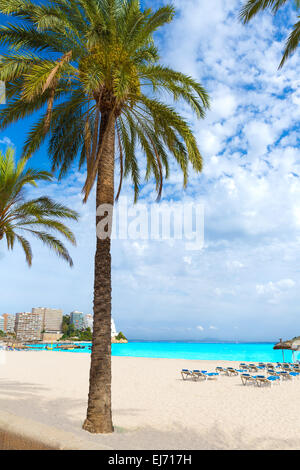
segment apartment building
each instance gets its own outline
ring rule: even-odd
[[[82,312],[76,311],[74,311],[70,313],[70,322],[74,327],[75,329],[79,330],[83,330],[86,328],[84,316]]]
[[[63,313],[61,309],[57,309],[38,307],[40,308],[32,308],[32,313],[36,313],[41,315],[42,317],[42,331],[46,333],[61,333],[62,329],[62,323]]]
[[[9,314],[5,313],[2,315],[4,319],[4,330],[2,330],[6,333],[14,333],[15,331],[15,326],[16,316],[12,314]]]
[[[38,341],[41,339],[41,335],[43,324],[43,319],[41,313],[29,312],[22,312],[16,314],[15,330],[17,339],[23,341]]]
[[[89,314],[88,314],[86,315],[85,315],[84,319],[85,323],[85,327],[90,329],[93,330],[93,316]]]

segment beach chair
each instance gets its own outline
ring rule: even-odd
[[[239,366],[240,369],[248,370],[248,365],[245,363],[240,363]]]
[[[259,370],[258,366],[257,366],[254,364],[249,364],[248,369],[250,371],[258,372]]]
[[[246,373],[242,373],[240,376],[241,378],[241,382],[242,380],[243,385],[251,384],[255,385],[256,383],[256,382],[255,378],[251,376],[252,375]]]
[[[183,380],[191,379],[193,380],[197,380],[197,378],[193,373],[193,372],[187,369],[182,369],[181,374]]]
[[[272,384],[276,383],[280,384],[280,378],[277,376],[271,376],[267,377],[261,376],[256,376],[255,378],[258,386],[267,385],[272,386]]]
[[[239,374],[238,370],[235,369],[231,367],[228,367],[227,370],[227,375],[231,376],[235,376],[239,375]]]
[[[206,380],[207,378],[206,372],[208,371],[193,370],[192,372],[194,376],[198,379]]]
[[[221,374],[228,375],[227,369],[220,366],[217,366],[215,370],[217,373]]]
[[[203,370],[202,371],[198,370],[193,370],[193,374],[199,378],[205,379],[217,379],[219,375],[219,373],[214,372],[210,372]]]
[[[300,373],[295,371],[291,371],[290,373],[289,371],[289,375],[293,377],[298,379],[300,375]]]
[[[207,372],[206,375],[208,380],[217,380],[219,375],[219,373],[213,372]]]
[[[275,376],[280,378],[281,376],[281,371],[276,371],[273,369],[267,369],[266,371],[269,376]]]
[[[280,371],[279,374],[283,380],[292,380],[293,376],[291,376],[289,372],[285,371]]]
[[[261,362],[259,363],[258,364],[258,368],[263,369],[267,368],[266,367],[266,364]]]

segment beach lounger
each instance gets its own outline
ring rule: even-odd
[[[235,369],[231,367],[228,367],[227,370],[227,374],[230,376],[235,376],[239,375],[239,374],[238,370]]]
[[[258,366],[257,366],[254,364],[249,364],[248,368],[250,372],[251,371],[258,372],[259,370]]]
[[[221,374],[228,375],[227,369],[220,366],[217,366],[219,367],[215,367],[217,368],[215,369],[217,373]]]
[[[267,377],[261,376],[256,376],[256,381],[258,386],[267,385],[272,386],[272,384],[276,383],[280,384],[280,378],[277,376],[271,376]]]
[[[272,376],[279,377],[279,380],[281,376],[281,372],[280,371],[276,371],[272,369],[267,369],[267,371],[266,371],[269,376]]]
[[[249,383],[250,384],[254,384],[255,386],[256,382],[255,378],[250,375],[250,374],[243,373],[239,376],[241,377],[241,382],[242,380],[243,385],[245,385]]]
[[[209,373],[208,371],[206,374],[208,380],[217,380],[219,375],[219,373],[213,372]]]
[[[199,378],[208,379],[217,379],[219,375],[219,373],[214,372],[210,372],[203,370],[201,371],[197,370],[193,370],[194,375],[198,376]]]
[[[266,364],[264,363],[259,363],[258,366],[258,368],[263,369],[267,368],[266,367]]]
[[[193,373],[193,372],[187,369],[182,369],[181,374],[183,380],[191,379],[193,380],[197,380],[197,378]]]
[[[201,379],[206,380],[207,378],[206,373],[207,371],[194,370],[192,371],[194,375],[197,379]]]
[[[248,365],[245,363],[240,363],[239,366],[240,369],[248,370]]]
[[[194,370],[192,371],[195,376],[200,379],[200,378],[205,380],[208,379],[217,379],[219,375],[219,373],[214,372],[210,372],[203,370],[202,371],[198,370]]]
[[[299,378],[300,374],[300,373],[295,371],[291,371],[290,373],[289,371],[289,375],[296,378]]]
[[[293,376],[291,376],[289,372],[285,371],[280,371],[279,374],[282,378],[282,379],[287,380],[292,380]]]

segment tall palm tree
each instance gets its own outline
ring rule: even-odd
[[[241,21],[245,24],[249,22],[253,17],[261,11],[269,9],[275,15],[281,7],[282,7],[288,2],[293,3],[297,10],[300,8],[300,0],[248,0],[241,9],[240,13],[240,17]],[[286,42],[284,51],[282,59],[278,68],[282,68],[287,59],[292,55],[298,46],[300,41],[300,20],[293,27],[293,29]]]
[[[145,155],[145,177],[147,181],[154,175],[159,200],[165,179],[169,174],[169,156],[174,157],[183,173],[183,185],[187,185],[189,165],[197,172],[202,171],[202,158],[190,126],[167,101],[180,100],[193,110],[199,118],[203,118],[210,103],[206,91],[196,80],[161,64],[153,36],[158,29],[173,19],[174,8],[167,5],[155,11],[141,8],[139,0],[58,0],[39,5],[30,0],[1,0],[0,12],[15,17],[22,21],[0,27],[0,43],[10,45],[11,51],[2,57],[0,68],[0,80],[6,81],[8,105],[0,114],[0,129],[39,110],[43,112],[29,133],[24,149],[24,156],[29,157],[48,138],[48,148],[53,170],[58,170],[60,178],[64,176],[78,156],[79,168],[86,167],[86,179],[83,189],[83,197],[86,201],[96,180],[96,208],[104,204],[112,208],[119,196],[124,177],[131,176],[136,201],[138,197],[141,181],[137,150]],[[105,236],[97,237],[94,289],[94,321],[87,417],[83,425],[84,429],[94,433],[108,433],[113,431],[111,411],[111,227],[108,223],[105,228]],[[115,192],[114,184],[116,154],[119,158],[120,184]],[[103,220],[107,213],[96,217],[96,224]]]
[[[30,244],[24,235],[31,235],[39,239],[59,256],[68,262],[71,267],[73,264],[72,260],[64,244],[49,232],[53,231],[58,233],[63,236],[74,245],[76,244],[74,235],[68,227],[61,222],[61,219],[70,219],[77,220],[78,216],[76,212],[54,201],[47,197],[42,197],[26,201],[25,196],[25,186],[30,185],[37,186],[37,181],[52,181],[52,175],[48,172],[36,170],[30,168],[26,169],[26,161],[23,157],[15,164],[14,151],[11,147],[7,149],[5,154],[0,151],[0,243],[5,237],[8,249],[13,249],[15,241],[19,242],[23,248],[28,265],[31,266],[33,257]]]

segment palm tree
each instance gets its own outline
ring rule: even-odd
[[[269,9],[275,15],[281,7],[282,7],[288,2],[293,3],[297,10],[300,8],[300,0],[248,0],[241,9],[240,14],[240,18],[243,23],[246,24],[257,14],[261,11]],[[287,59],[291,56],[299,45],[300,37],[300,20],[293,27],[293,29],[286,42],[284,51],[282,59],[278,68],[282,68]]]
[[[76,212],[54,201],[47,197],[41,197],[36,199],[25,201],[25,185],[31,185],[36,186],[38,181],[51,181],[52,177],[50,173],[29,168],[25,170],[26,162],[25,158],[21,159],[15,165],[14,154],[14,150],[8,147],[4,155],[0,150],[0,243],[5,236],[8,249],[13,249],[15,241],[19,242],[23,248],[28,265],[31,266],[33,257],[30,244],[24,235],[29,234],[39,239],[59,256],[65,260],[72,266],[73,262],[67,250],[61,241],[52,235],[49,231],[57,232],[62,235],[73,244],[76,244],[73,233],[61,222],[61,219],[70,219],[77,220],[78,217]]]
[[[185,119],[169,104],[170,100],[181,101],[195,112],[198,118],[203,118],[210,102],[206,91],[196,80],[161,64],[153,36],[158,29],[171,21],[174,15],[174,8],[167,5],[155,11],[141,8],[139,0],[58,0],[39,5],[29,0],[1,0],[0,13],[14,16],[22,22],[0,27],[0,43],[10,45],[11,51],[3,56],[0,67],[0,79],[6,82],[8,104],[0,114],[0,129],[37,111],[42,113],[30,132],[24,146],[24,156],[30,157],[48,137],[48,152],[52,162],[52,171],[57,170],[61,179],[78,156],[79,168],[86,167],[86,179],[83,189],[83,196],[86,201],[96,180],[96,207],[107,205],[112,208],[119,196],[124,178],[131,177],[136,202],[139,194],[141,179],[137,151],[145,155],[145,179],[155,178],[158,200],[162,193],[164,179],[169,176],[169,157],[173,155],[183,174],[183,185],[187,186],[189,165],[197,172],[202,171],[202,158],[191,128]],[[84,429],[94,433],[108,433],[113,431],[111,409],[111,226],[106,223],[105,236],[97,237],[94,289],[94,321],[87,417],[83,425]],[[120,181],[115,195],[114,184],[116,154],[118,156]],[[107,216],[106,212],[96,218],[96,225]]]

